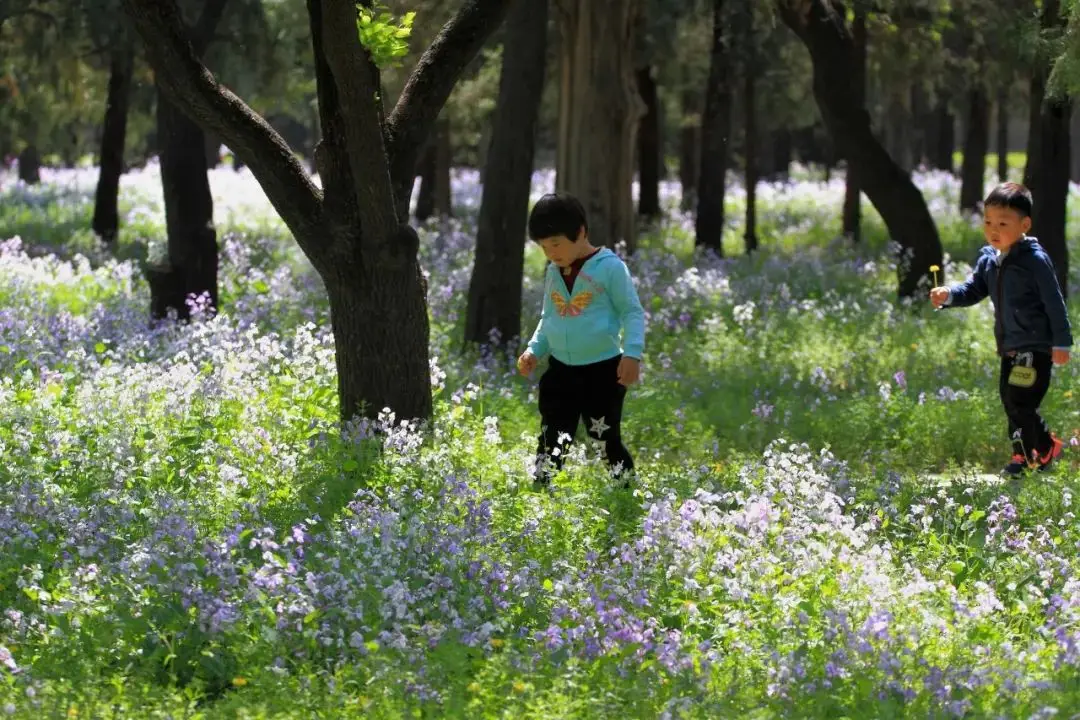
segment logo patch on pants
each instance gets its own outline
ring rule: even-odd
[[[1018,366],[1013,367],[1008,377],[1008,384],[1016,387],[1029,388],[1033,386],[1037,377],[1037,371],[1032,367]]]

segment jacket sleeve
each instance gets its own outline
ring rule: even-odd
[[[620,259],[612,273],[609,283],[609,290],[614,308],[621,321],[623,332],[624,356],[640,360],[644,356],[645,314],[628,268]]]
[[[1052,335],[1052,346],[1056,348],[1068,349],[1072,346],[1073,342],[1066,304],[1060,289],[1052,261],[1044,252],[1035,253],[1034,264],[1034,273],[1043,305],[1050,324]]]
[[[547,356],[550,351],[550,345],[547,337],[545,333],[545,318],[547,313],[548,301],[548,291],[549,275],[547,270],[545,270],[544,283],[544,295],[542,301],[542,306],[541,315],[534,332],[528,343],[527,348],[537,359],[542,359]]]
[[[993,261],[988,255],[981,255],[972,273],[965,282],[950,287],[950,296],[948,301],[945,305],[949,307],[964,307],[974,305],[986,298],[989,293],[987,281],[987,270],[988,263]]]

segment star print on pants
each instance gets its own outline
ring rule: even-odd
[[[598,419],[594,418],[590,418],[591,423],[590,432],[595,434],[599,437],[602,437],[604,432],[611,427],[605,424],[605,417],[601,417]]]

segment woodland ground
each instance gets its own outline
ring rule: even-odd
[[[878,216],[868,210],[866,241],[855,249],[838,240],[843,179],[822,183],[806,175],[759,189],[761,253],[741,256],[742,191],[729,194],[728,260],[694,255],[691,221],[677,212],[677,189],[664,187],[671,218],[648,232],[630,264],[649,315],[646,373],[627,403],[626,436],[642,475],[633,492],[612,487],[588,442],[578,443],[552,494],[532,493],[526,472],[537,428],[534,382],[514,375],[513,356],[462,354],[460,338],[479,191],[475,172],[455,174],[458,219],[422,231],[422,261],[429,274],[436,419],[426,435],[390,416],[379,423],[389,438],[377,449],[369,422],[338,430],[333,355],[322,288],[248,173],[211,172],[222,248],[222,315],[186,328],[150,328],[139,260],[159,252],[164,225],[158,173],[153,166],[122,181],[123,230],[115,256],[100,251],[88,231],[96,170],[47,171],[45,184],[29,190],[0,175],[0,266],[0,718],[650,717],[1067,717],[1080,710],[1080,534],[1072,508],[1080,483],[1080,448],[1068,453],[1056,472],[1005,486],[986,480],[1006,459],[1008,444],[997,392],[990,305],[941,313],[895,301],[895,266]],[[917,174],[950,256],[949,278],[962,278],[982,241],[977,222],[956,214],[957,181],[942,174]],[[1059,435],[1078,437],[1079,359],[1057,372],[1044,411]],[[530,332],[540,305],[542,254],[530,246],[525,277],[525,323]],[[536,174],[534,195],[552,185],[551,173]]]

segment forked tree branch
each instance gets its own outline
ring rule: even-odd
[[[398,225],[383,134],[379,100],[379,73],[368,52],[360,43],[357,27],[357,13],[355,0],[322,0],[322,41],[326,60],[331,70],[341,110],[347,120],[344,124],[345,141],[357,204],[362,220],[362,238],[367,242],[389,241]]]
[[[144,42],[147,56],[159,85],[169,98],[203,128],[216,134],[250,168],[272,204],[312,262],[319,267],[329,245],[329,238],[321,231],[321,193],[283,138],[260,116],[228,89],[220,85],[195,54],[175,0],[122,0],[124,7]]]
[[[390,171],[400,214],[402,201],[407,204],[414,177],[418,154],[462,72],[503,20],[514,0],[465,0],[461,8],[446,24],[418,62],[387,121],[387,152],[390,164]]]

